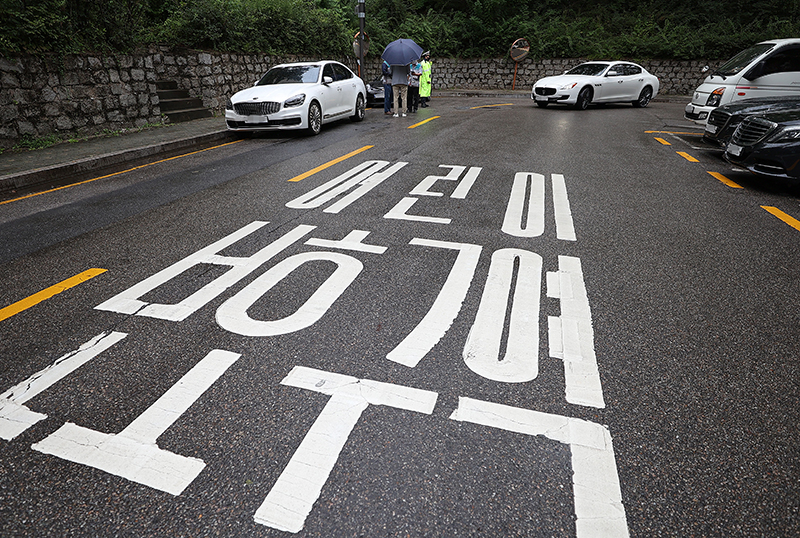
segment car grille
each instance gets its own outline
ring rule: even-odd
[[[707,120],[709,124],[719,127],[723,127],[727,124],[731,117],[731,114],[727,112],[718,109],[714,109],[710,114]]]
[[[731,140],[732,143],[741,146],[753,146],[765,138],[777,125],[777,124],[762,118],[756,117],[748,117],[741,123],[734,133]]]
[[[555,88],[545,87],[538,87],[536,88],[535,89],[535,94],[545,96],[549,95],[553,95],[557,92]]]
[[[255,115],[261,115],[263,116],[277,113],[280,109],[282,103],[274,102],[245,102],[243,103],[237,103],[234,105],[234,109],[237,114],[246,116]]]

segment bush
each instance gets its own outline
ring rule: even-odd
[[[371,54],[377,54],[390,42],[400,37],[411,38],[438,56],[465,57],[505,57],[512,42],[521,36],[530,40],[532,57],[642,58],[687,59],[697,58],[724,59],[760,40],[783,37],[800,37],[800,0],[661,0],[657,1],[599,0],[588,2],[562,0],[367,0],[366,30],[371,39]],[[152,44],[229,52],[338,56],[351,54],[351,41],[359,27],[354,12],[355,0],[1,0],[0,5],[0,54],[57,52],[62,54],[94,51],[125,52]]]

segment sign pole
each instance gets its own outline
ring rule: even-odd
[[[363,69],[364,59],[364,46],[365,24],[365,0],[358,0],[358,8],[359,28],[360,30],[358,36],[359,62],[358,66],[359,70],[359,75],[363,81],[365,77]]]

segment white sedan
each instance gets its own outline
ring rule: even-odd
[[[366,89],[362,80],[343,64],[333,61],[320,61],[283,64],[272,67],[254,86],[236,93],[226,102],[226,122],[229,130],[245,130],[249,131],[268,130],[305,129],[311,134],[319,134],[323,124],[349,117],[352,121],[361,121],[365,118]]]
[[[554,103],[570,105],[583,111],[592,103],[628,102],[637,107],[646,107],[659,90],[659,80],[640,65],[628,62],[593,61],[581,64],[561,75],[548,77],[538,80],[533,86],[531,98],[541,107]]]

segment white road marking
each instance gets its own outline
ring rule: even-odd
[[[96,336],[81,346],[75,351],[65,354],[48,367],[42,370],[0,395],[0,439],[11,440],[47,416],[30,410],[23,404],[53,385],[126,337],[127,333],[115,332],[105,332]]]
[[[315,246],[327,248],[356,251],[377,254],[383,254],[387,249],[387,247],[374,245],[370,245],[363,243],[364,239],[369,235],[370,231],[354,230],[341,240],[326,240],[318,238],[312,238],[305,242],[306,245]]]
[[[420,322],[397,347],[387,354],[387,359],[414,368],[419,362],[445,334],[456,318],[466,297],[476,269],[482,247],[477,245],[462,243],[455,243],[414,238],[409,244],[437,248],[458,250],[459,254],[444,284],[432,306]]]
[[[89,466],[174,495],[179,495],[199,474],[206,465],[202,460],[178,455],[159,448],[156,441],[241,355],[221,350],[212,350],[159,399],[119,434],[106,434],[68,423],[39,443],[32,445],[34,450],[70,461]]]
[[[464,176],[460,181],[459,180],[460,175],[466,168],[466,166],[452,165],[439,165],[440,168],[451,168],[450,172],[444,176],[429,175],[423,180],[409,193],[416,196],[430,196],[441,197],[444,193],[428,190],[434,185],[436,181],[443,180],[460,182],[450,197],[456,199],[465,199],[481,171],[482,167],[470,167]]]
[[[472,371],[487,379],[508,383],[519,383],[531,381],[538,376],[539,335],[538,331],[542,274],[542,259],[540,255],[520,249],[501,249],[494,252],[478,311],[463,350],[463,357],[466,364]],[[500,358],[500,349],[504,326],[508,318],[509,300],[514,274],[514,264],[517,259],[519,264],[511,307],[508,335],[504,357]]]
[[[453,220],[449,218],[433,217],[417,215],[410,215],[406,212],[420,199],[411,197],[404,197],[388,212],[384,216],[385,219],[403,220],[418,222],[424,222],[438,224],[449,224]]]
[[[559,256],[559,273],[547,273],[548,297],[560,299],[561,317],[548,317],[549,353],[551,357],[562,359],[564,364],[566,387],[566,400],[571,403],[598,408],[605,408],[601,382],[595,354],[591,312],[585,286],[580,259],[567,256]]]
[[[545,223],[544,214],[544,205],[545,193],[544,178],[542,174],[521,172],[515,174],[512,189],[501,229],[505,233],[517,237],[531,238],[541,236],[544,232]],[[530,184],[530,193],[526,200],[526,193],[528,188]],[[527,214],[525,212],[526,201],[528,206]]]
[[[256,221],[248,225],[151,276],[95,307],[97,309],[132,315],[144,316],[173,321],[182,321],[245,277],[276,255],[316,228],[316,226],[300,225],[270,244],[249,257],[238,257],[222,256],[217,253],[269,223]],[[154,303],[150,304],[140,300],[141,297],[198,264],[210,264],[228,266],[233,268],[178,303],[169,305]]]
[[[429,190],[438,180],[457,181],[460,175],[466,168],[465,166],[451,165],[439,165],[440,168],[451,168],[450,172],[444,176],[429,175],[408,193],[417,196],[430,196],[439,197],[443,196],[443,193]]]
[[[542,436],[570,446],[573,474],[573,488],[576,519],[576,538],[627,538],[629,534],[624,506],[622,502],[619,480],[611,436],[606,427],[595,423],[579,419],[533,411],[464,397],[460,397],[458,407],[449,418],[454,420],[468,422],[532,436]]]
[[[438,395],[434,392],[368,380],[296,366],[281,383],[287,385],[331,395],[330,399],[308,432],[254,516],[255,522],[283,531],[295,533],[301,531],[349,436],[364,410],[370,405],[383,405],[428,414],[432,413]]]
[[[458,199],[465,199],[478,176],[483,169],[480,167],[470,167],[470,168],[451,195],[451,198]]]
[[[381,172],[389,163],[388,161],[376,161],[366,161],[350,170],[301,196],[287,203],[286,207],[294,209],[310,209],[319,207],[351,189],[355,190],[346,196],[323,211],[329,213],[337,213],[361,197],[409,163],[400,162],[393,165],[386,170]]]
[[[560,174],[551,174],[552,182],[557,238],[563,240],[576,241],[576,237],[566,187],[564,176]]]
[[[362,262],[345,254],[329,252],[312,252],[294,255],[278,263],[221,305],[217,310],[216,319],[220,327],[240,335],[255,337],[274,336],[294,332],[308,327],[320,319],[338,298],[356,278],[363,268]],[[261,297],[292,272],[305,263],[315,261],[329,261],[335,263],[337,267],[332,274],[328,277],[296,312],[282,319],[268,321],[254,320],[247,314],[247,310]]]

